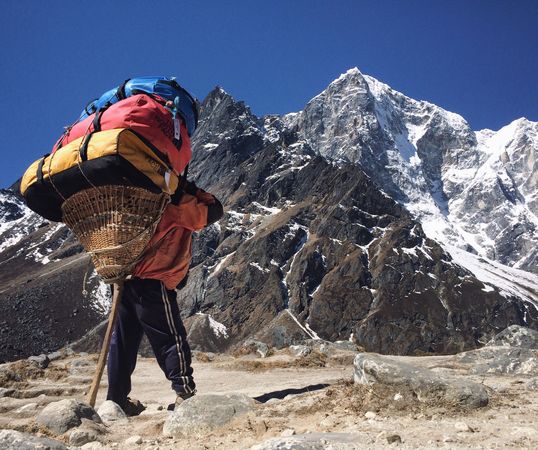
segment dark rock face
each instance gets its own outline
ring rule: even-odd
[[[55,350],[81,337],[101,320],[107,309],[106,288],[99,283],[87,256],[82,253],[82,247],[65,226],[43,220],[24,206],[16,193],[4,189],[0,209],[0,213],[6,222],[13,225],[2,234],[5,243],[12,239],[15,243],[0,251],[0,362],[21,358]],[[10,211],[14,204],[19,212],[11,212],[7,220],[5,211]]]
[[[339,93],[335,91],[308,104],[304,114],[256,118],[242,102],[237,102],[219,88],[210,93],[202,105],[199,128],[193,139],[193,159],[190,176],[199,186],[215,194],[225,206],[225,218],[197,234],[194,241],[192,265],[187,286],[178,292],[178,302],[194,349],[223,352],[250,337],[280,348],[310,339],[351,340],[368,351],[405,354],[454,352],[474,348],[512,323],[538,329],[538,318],[527,298],[481,283],[472,273],[458,265],[440,245],[426,236],[419,221],[401,205],[408,198],[398,179],[386,174],[375,174],[390,162],[388,153],[378,153],[389,140],[374,117],[377,107],[364,79],[354,75],[342,83],[352,91],[357,82],[364,95],[349,99],[346,116],[335,122],[322,106]],[[9,190],[1,191],[0,214],[0,236],[6,244],[0,248],[0,321],[2,333],[0,361],[50,351],[78,339],[104,319],[107,311],[109,294],[89,269],[79,243],[64,227],[44,221],[23,206],[19,197]],[[433,185],[436,165],[447,161],[427,152],[438,140],[450,148],[474,143],[466,131],[460,138],[424,135],[419,147]],[[99,329],[77,344],[88,349],[99,348]],[[346,139],[350,125],[361,133]],[[347,162],[358,159],[368,166]]]
[[[226,206],[226,216],[219,224],[199,234],[188,286],[180,292],[179,301],[184,315],[188,316],[199,310],[209,313],[229,330],[231,342],[244,339],[257,329],[256,338],[278,347],[289,345],[310,337],[334,340],[351,338],[368,351],[409,354],[424,352],[447,353],[477,346],[481,339],[488,338],[510,323],[523,323],[524,306],[514,298],[509,302],[495,290],[489,290],[469,272],[453,262],[451,258],[436,242],[426,238],[420,225],[397,203],[381,191],[357,165],[331,163],[315,154],[312,149],[293,132],[282,132],[277,140],[256,141],[251,150],[232,154],[225,147],[212,147],[208,150],[195,146],[194,177],[201,186],[208,171],[218,173],[204,187],[217,195]],[[218,109],[204,113],[206,122],[223,123]],[[214,135],[223,136],[225,131],[218,133],[212,128]],[[209,96],[223,96],[220,91]],[[248,123],[259,123],[250,117]]]

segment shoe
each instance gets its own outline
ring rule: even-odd
[[[140,400],[132,399],[128,397],[126,402],[123,408],[124,413],[128,416],[130,417],[134,416],[138,416],[141,412],[145,410],[147,408],[139,401]]]
[[[168,405],[167,410],[169,411],[173,411],[179,407],[184,401],[194,396],[195,392],[191,393],[180,393],[177,395],[175,403]]]

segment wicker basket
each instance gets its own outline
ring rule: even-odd
[[[101,186],[80,191],[67,199],[62,205],[63,221],[73,231],[92,258],[97,273],[108,283],[113,283],[123,279],[128,275],[138,261],[154,232],[169,198],[168,194],[156,194],[142,188],[122,186]]]

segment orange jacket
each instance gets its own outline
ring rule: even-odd
[[[133,272],[133,277],[155,279],[163,281],[167,289],[173,290],[183,279],[189,270],[192,254],[191,250],[192,232],[200,230],[208,224],[208,205],[214,204],[216,200],[212,195],[197,188],[195,196],[185,192],[177,205],[172,203],[168,204],[165,209],[154,235],[148,245],[146,254],[136,266]]]

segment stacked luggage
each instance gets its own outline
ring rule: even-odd
[[[185,170],[192,156],[190,139],[197,125],[197,105],[192,96],[173,79],[165,77],[143,77],[128,80],[121,85],[107,92],[86,107],[77,121],[67,129],[54,146],[51,153],[36,161],[25,172],[21,184],[21,192],[30,208],[49,220],[62,221],[62,204],[73,195],[88,188],[113,185],[138,187],[154,193],[172,194],[176,191],[181,175]]]

